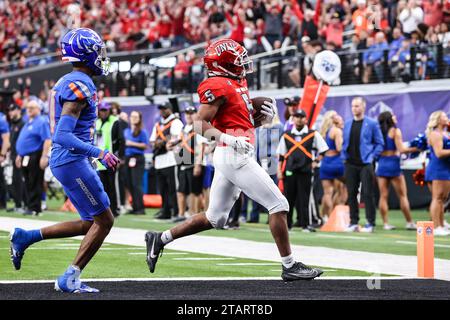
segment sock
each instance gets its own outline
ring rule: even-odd
[[[41,230],[37,229],[36,230],[32,230],[28,231],[28,233],[30,241],[30,245],[32,244],[40,241],[43,240],[42,233],[41,235]]]
[[[68,268],[73,268],[76,272],[81,273],[81,271],[79,267],[75,265],[72,265]]]
[[[281,257],[282,262],[283,266],[287,268],[291,268],[294,264],[295,262],[294,258],[292,254],[288,255],[290,256]]]
[[[166,244],[174,240],[173,239],[171,232],[169,231],[171,230],[167,230],[163,232],[161,236],[161,239],[164,244]]]
[[[79,267],[75,265],[70,265],[66,271],[66,274],[70,269],[70,273],[72,276],[72,284],[75,288],[79,288],[81,286],[81,282],[80,278],[81,274],[81,271]]]

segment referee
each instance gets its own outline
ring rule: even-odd
[[[278,178],[284,180],[284,192],[290,207],[287,218],[288,228],[299,227],[305,232],[314,231],[309,226],[309,201],[311,189],[312,171],[328,148],[327,144],[319,133],[308,128],[306,113],[302,110],[298,108],[293,115],[293,121],[294,125],[292,129],[284,132],[277,149],[277,153],[280,158],[278,169]],[[297,213],[297,220],[293,225],[293,209],[295,206]],[[318,159],[314,159],[313,153],[313,149],[317,150],[320,155]]]

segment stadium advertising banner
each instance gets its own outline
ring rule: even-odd
[[[399,128],[402,130],[404,140],[408,141],[414,138],[420,132],[425,130],[428,120],[429,115],[436,110],[442,110],[447,113],[450,113],[450,91],[429,91],[425,92],[418,92],[368,95],[364,96],[367,101],[366,114],[370,117],[376,119],[381,112],[386,111],[391,111],[397,116]],[[326,101],[321,111],[322,114],[329,110],[335,110],[346,120],[352,118],[351,107],[351,101],[354,96],[329,96]],[[277,104],[282,120],[285,109],[283,99],[278,99]],[[320,127],[321,121],[321,115],[317,120],[317,126]]]

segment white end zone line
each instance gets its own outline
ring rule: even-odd
[[[82,279],[83,282],[122,282],[127,281],[144,282],[167,281],[235,281],[258,280],[263,280],[282,281],[281,277],[182,277],[178,278],[115,278],[93,279]],[[399,277],[395,276],[391,277],[367,277],[357,276],[353,277],[337,276],[330,277],[321,277],[314,279],[317,280],[388,280],[396,280],[417,279],[419,278],[403,277]],[[30,284],[49,283],[53,283],[56,281],[54,280],[0,280],[0,285],[5,284]]]

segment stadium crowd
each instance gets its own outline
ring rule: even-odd
[[[349,204],[351,221],[348,232],[358,231],[373,232],[376,221],[376,207],[380,212],[385,230],[392,230],[388,216],[388,204],[389,184],[393,185],[400,201],[400,206],[406,221],[406,229],[416,229],[411,216],[405,181],[400,168],[400,154],[418,153],[424,150],[423,144],[410,143],[411,147],[404,146],[394,113],[387,111],[379,115],[378,122],[365,116],[365,99],[360,97],[353,99],[351,107],[354,118],[344,120],[334,111],[326,112],[314,130],[308,128],[308,119],[304,111],[298,108],[300,97],[291,97],[284,100],[286,106],[285,123],[277,115],[272,122],[256,129],[256,159],[278,185],[289,201],[288,228],[298,227],[305,232],[314,232],[316,227],[326,222],[331,211],[338,205]],[[99,105],[99,117],[97,121],[94,143],[101,148],[111,150],[123,161],[116,173],[97,164],[97,170],[111,203],[111,209],[116,218],[122,214],[145,214],[143,179],[145,169],[151,176],[147,192],[161,194],[161,209],[155,217],[179,222],[207,208],[214,169],[211,157],[216,146],[193,132],[193,124],[196,108],[190,105],[180,114],[170,102],[158,106],[161,119],[151,127],[146,128],[141,113],[134,110],[129,113],[122,112],[119,104],[102,101]],[[10,103],[7,115],[1,115],[0,123],[1,139],[0,206],[5,209],[8,198],[14,200],[14,207],[7,210],[30,215],[39,215],[46,207],[46,195],[56,196],[58,187],[48,167],[50,144],[50,127],[45,109],[36,96],[23,101],[24,107]],[[446,186],[434,185],[434,180],[450,179],[434,176],[447,173],[448,169],[436,170],[436,166],[444,166],[433,152],[424,178],[429,184],[432,195],[431,217],[435,223],[436,235],[449,235],[448,225],[443,218]],[[226,228],[238,228],[241,221],[257,223],[265,209],[257,203],[252,203],[250,215],[248,219],[249,198],[241,193],[232,211]],[[432,150],[447,127],[448,120],[444,112],[435,112],[430,117],[426,132]],[[367,224],[359,228],[359,186],[361,182],[362,188],[360,199],[365,204]],[[145,159],[146,149],[152,152],[152,162]],[[376,206],[374,190],[379,187],[379,202]],[[323,190],[323,196],[315,192],[318,182]],[[294,218],[294,207],[298,214]],[[449,144],[444,142],[443,150]],[[312,214],[311,210],[315,211],[321,214]]]
[[[394,70],[394,78],[407,77],[408,63],[411,59],[411,47],[417,48],[414,54],[417,60],[416,79],[424,79],[436,72],[437,49],[433,45],[441,43],[445,51],[445,75],[449,74],[450,58],[449,45],[450,0],[333,0],[319,1],[297,0],[234,0],[144,1],[90,0],[76,2],[60,0],[56,1],[0,1],[0,57],[4,71],[48,62],[48,58],[39,57],[40,54],[57,52],[60,37],[69,29],[76,26],[91,28],[100,32],[106,42],[109,52],[150,48],[161,48],[184,47],[227,34],[236,41],[245,45],[250,53],[267,52],[293,43],[307,56],[317,40],[321,46],[355,56],[346,60],[347,67],[353,68],[356,76],[362,76],[363,82],[368,83],[373,73],[374,81],[385,81],[381,61],[385,58],[380,50],[389,49],[388,66]],[[179,64],[191,63],[195,57],[189,54],[179,60]],[[361,71],[357,53],[361,49],[364,53]]]

